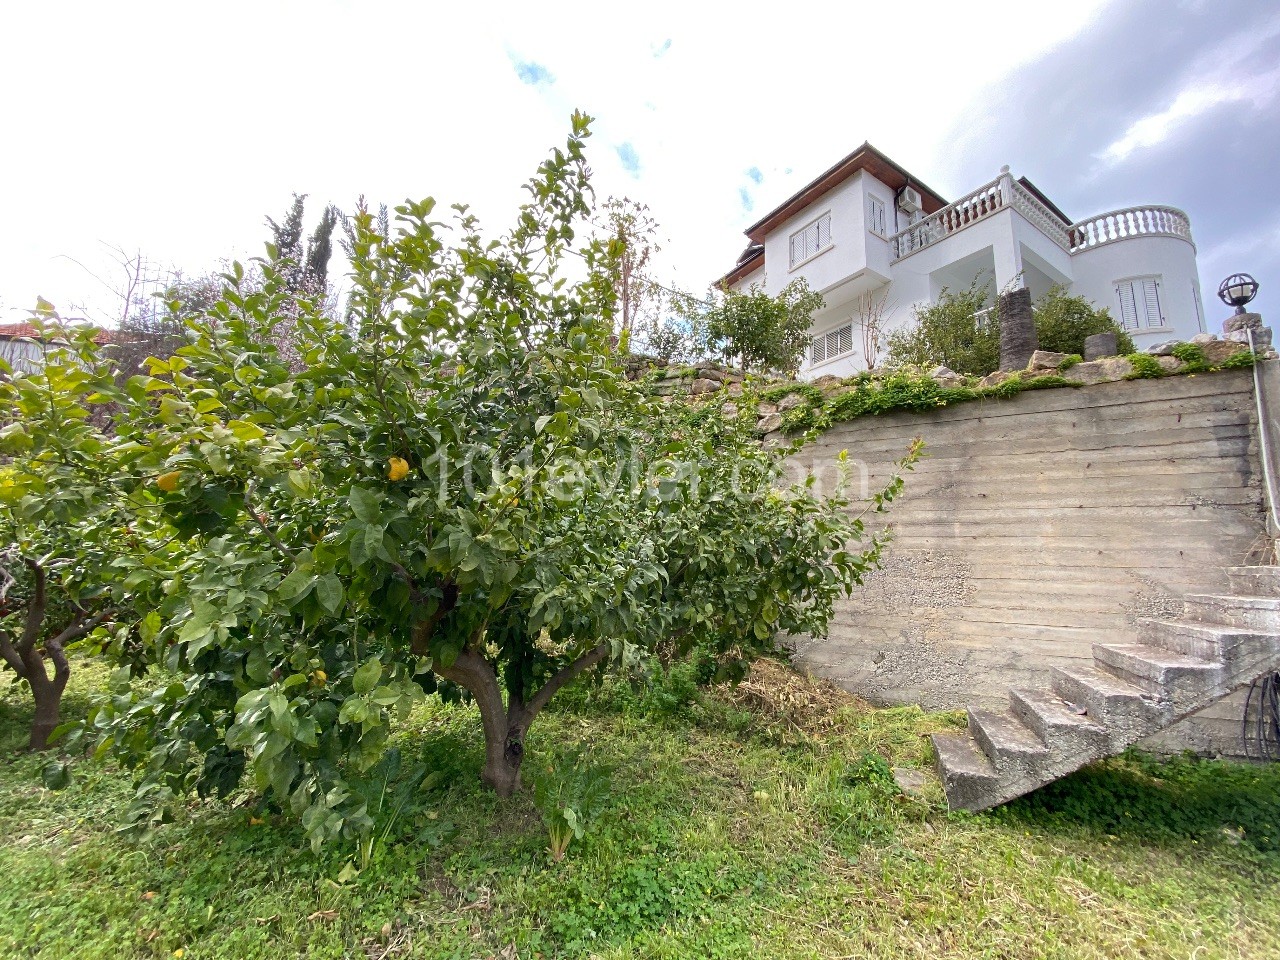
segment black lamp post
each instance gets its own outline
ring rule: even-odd
[[[1245,305],[1252,301],[1256,295],[1260,285],[1252,276],[1242,273],[1231,275],[1223,281],[1218,290],[1218,296],[1226,305],[1235,307],[1236,314],[1242,314],[1246,312]]]

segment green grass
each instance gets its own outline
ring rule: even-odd
[[[387,843],[357,878],[338,881],[353,847],[311,856],[297,828],[272,816],[259,823],[253,797],[222,804],[192,801],[185,817],[137,841],[114,831],[131,795],[126,774],[78,761],[72,786],[55,794],[40,786],[44,758],[18,753],[30,708],[21,690],[0,691],[0,957],[256,957],[945,958],[1280,957],[1279,769],[1131,758],[1109,761],[991,815],[949,815],[933,783],[922,800],[901,795],[887,776],[888,765],[928,767],[926,732],[957,726],[958,716],[834,704],[829,691],[812,702],[799,681],[783,692],[796,698],[773,709],[744,695],[697,697],[685,682],[640,696],[618,686],[577,693],[535,725],[527,766],[535,772],[582,743],[615,767],[612,800],[592,831],[557,865],[545,853],[546,835],[528,794],[503,802],[478,787],[479,725],[471,709],[433,703],[416,713],[398,739],[408,768],[419,760],[435,771],[418,807],[393,821]],[[66,713],[77,714],[103,675],[79,663]]]

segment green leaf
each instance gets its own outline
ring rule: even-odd
[[[362,487],[352,486],[349,496],[349,503],[353,513],[357,519],[369,524],[377,524],[381,518],[380,504],[382,497],[381,493]]]
[[[357,694],[364,694],[374,689],[382,675],[382,666],[379,659],[375,657],[368,661],[356,670],[353,679],[353,688]]]
[[[62,761],[51,761],[42,768],[42,780],[46,788],[54,791],[63,789],[70,784],[71,776],[68,764]]]
[[[266,436],[266,431],[256,424],[241,420],[233,420],[227,423],[227,427],[238,440],[245,442],[259,440]]]
[[[331,614],[336,613],[342,604],[344,596],[344,589],[341,581],[334,573],[328,573],[319,578],[316,584],[316,595],[322,607]]]
[[[297,567],[284,578],[277,589],[277,594],[282,601],[291,605],[311,591],[317,580],[313,573],[308,569]]]

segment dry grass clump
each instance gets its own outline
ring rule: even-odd
[[[735,686],[719,688],[715,694],[734,706],[751,711],[771,723],[779,723],[811,736],[819,736],[833,732],[842,725],[841,715],[849,711],[864,711],[872,709],[866,702],[844,690],[831,681],[800,672],[784,662],[767,658],[754,661],[747,676]]]

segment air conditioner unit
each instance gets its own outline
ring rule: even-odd
[[[901,209],[908,213],[914,213],[922,210],[922,198],[919,192],[910,186],[906,186],[898,193],[898,204]]]

